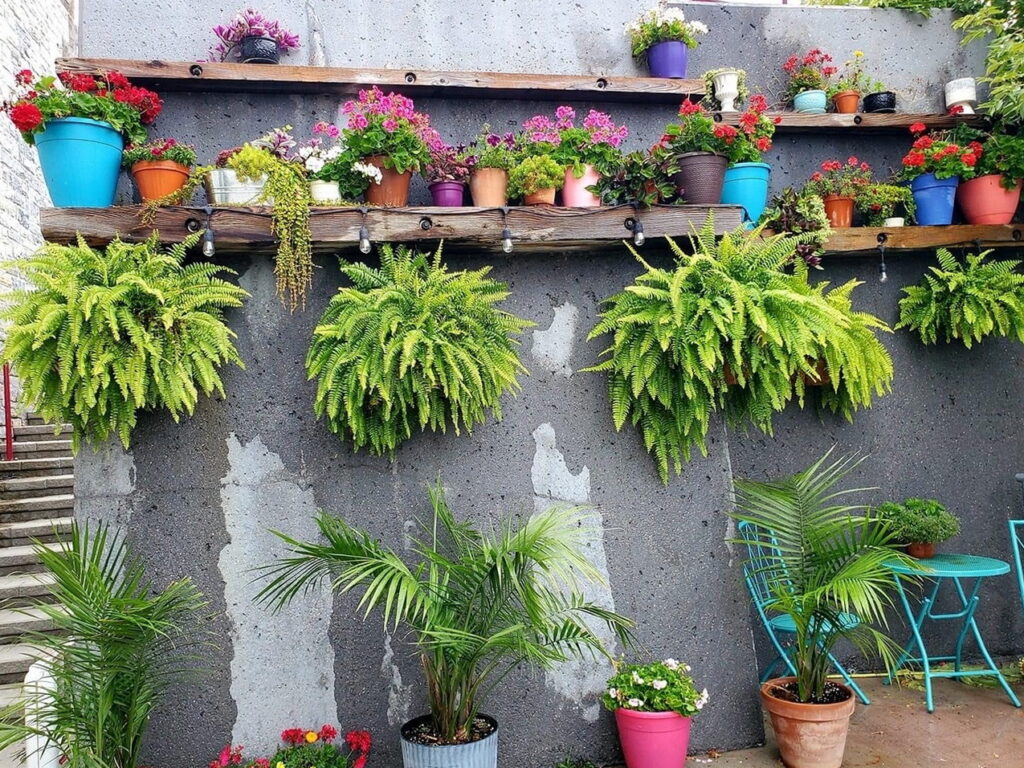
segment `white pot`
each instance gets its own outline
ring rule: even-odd
[[[884,219],[883,224],[884,227],[901,227],[905,226],[905,217],[892,217]]]
[[[208,198],[212,204],[255,204],[256,199],[262,192],[267,180],[266,175],[255,181],[240,181],[235,170],[226,168],[218,168],[210,171],[207,176],[205,181]],[[260,204],[271,204],[267,201]]]
[[[948,82],[945,86],[945,98],[947,110],[956,106],[963,107],[963,114],[974,114],[972,104],[977,102],[976,82],[974,78],[968,77],[966,78],[959,78]]]
[[[713,81],[715,98],[720,104],[720,111],[725,112],[733,112],[737,111],[734,103],[739,94],[738,87],[738,80],[739,74],[735,69],[715,74]]]
[[[309,182],[311,198],[315,202],[328,202],[340,200],[340,187],[338,181],[312,180]]]

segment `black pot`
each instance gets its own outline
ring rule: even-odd
[[[280,55],[277,43],[273,38],[261,36],[245,36],[240,43],[240,59],[242,63],[278,64]]]
[[[892,113],[896,111],[896,94],[891,91],[886,91],[868,94],[863,98],[863,111],[866,113]]]

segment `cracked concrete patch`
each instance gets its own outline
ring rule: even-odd
[[[408,720],[412,697],[412,686],[404,684],[400,669],[394,660],[393,637],[390,632],[385,631],[384,638],[384,654],[381,665],[381,674],[388,683],[388,701],[387,716],[390,726],[400,726]]]
[[[535,330],[532,335],[533,343],[531,349],[531,355],[539,366],[553,374],[569,378],[573,373],[571,360],[576,331],[579,320],[579,309],[574,305],[567,302],[554,308],[554,316],[551,324],[546,330]]]
[[[105,524],[115,528],[126,529],[130,523],[133,509],[129,500],[136,487],[136,471],[134,457],[131,451],[124,449],[118,439],[114,438],[95,450],[88,446],[79,451],[75,460],[74,500],[76,520],[92,525]]]

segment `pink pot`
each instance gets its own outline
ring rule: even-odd
[[[641,712],[619,708],[615,710],[616,721],[627,768],[685,768],[691,720],[674,712]]]
[[[961,183],[957,190],[956,197],[967,224],[977,225],[1010,224],[1020,201],[1022,185],[1019,180],[1013,189],[1008,190],[1001,186],[1002,177],[998,174],[989,174]]]
[[[567,207],[600,207],[601,203],[600,198],[587,190],[586,188],[597,183],[600,176],[592,165],[585,165],[583,176],[579,178],[575,177],[572,167],[567,168],[565,174],[565,182],[562,192],[563,205]]]

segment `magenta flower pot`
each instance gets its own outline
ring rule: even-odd
[[[627,768],[685,768],[691,722],[691,718],[684,717],[675,712],[640,712],[621,708],[615,710],[616,721]]]
[[[463,205],[463,198],[465,186],[462,182],[436,182],[429,185],[429,189],[431,193],[434,205],[440,207],[459,207]]]
[[[647,55],[649,71],[652,77],[681,79],[686,77],[688,54],[688,48],[685,43],[678,41],[666,41],[657,43],[647,50]]]

